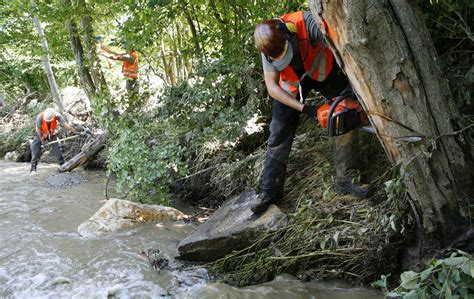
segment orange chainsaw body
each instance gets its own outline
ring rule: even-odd
[[[319,123],[322,127],[326,128],[329,136],[336,136],[341,135],[368,123],[368,119],[367,115],[358,102],[350,96],[347,97],[341,96],[333,99],[333,101],[326,103],[318,108],[317,113],[317,118]]]

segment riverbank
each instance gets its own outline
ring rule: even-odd
[[[268,267],[259,267],[254,276],[241,277],[238,268],[222,266],[213,268],[230,283],[243,286],[269,281],[281,273],[291,273],[307,280],[326,278],[342,278],[354,280],[358,283],[369,283],[398,266],[394,260],[387,261],[384,257],[388,254],[395,258],[396,247],[386,245],[385,239],[390,239],[402,230],[401,224],[396,230],[390,229],[395,222],[399,221],[392,212],[390,204],[383,204],[387,198],[383,183],[392,179],[393,173],[386,172],[387,163],[375,138],[368,136],[361,136],[364,143],[363,151],[368,155],[377,159],[363,162],[371,164],[371,172],[360,173],[356,180],[372,182],[377,195],[366,201],[335,194],[334,185],[331,140],[311,120],[305,120],[299,127],[288,166],[288,177],[286,185],[286,194],[279,206],[283,212],[290,215],[293,231],[287,230],[279,235],[284,237],[279,242],[283,244],[289,256],[304,256],[308,254],[314,257],[320,255],[320,259],[288,259],[283,269],[277,262]],[[247,189],[256,188],[263,165],[265,135],[267,131],[265,125],[250,135],[246,135],[232,147],[214,150],[197,157],[187,163],[193,168],[192,173],[171,183],[169,196],[174,206],[191,206],[195,208],[204,208],[204,217],[220,207],[224,201]],[[278,251],[273,251],[267,248],[264,255],[252,253],[246,259],[246,264],[240,263],[244,272],[267,259],[278,257]],[[333,260],[338,250],[345,250],[352,246],[358,248],[354,259],[349,255]],[[63,145],[66,153],[71,154],[80,147],[80,143],[67,142]],[[127,191],[134,187],[130,185],[118,198],[134,199]],[[54,157],[43,155],[43,162],[55,162]],[[27,109],[21,117],[14,116],[12,125],[17,118],[28,119]],[[340,267],[345,261],[345,265],[362,264],[356,268]],[[113,192],[115,184],[107,184],[107,192]],[[10,133],[16,134],[23,129],[16,126]],[[153,146],[153,140],[145,140],[146,145]],[[232,256],[228,259],[238,261],[240,257]],[[392,193],[393,199],[398,195],[395,189]],[[317,221],[324,224],[324,229],[317,225]],[[291,235],[302,237],[296,240]],[[389,248],[395,251],[387,253]],[[126,155],[133,155],[128,150]],[[43,163],[37,166],[42,169]],[[160,163],[159,159],[152,163]],[[143,160],[139,166],[147,162]],[[151,197],[144,200],[152,201]],[[322,265],[319,260],[325,261]],[[234,274],[227,275],[229,271]]]

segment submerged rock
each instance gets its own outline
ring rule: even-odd
[[[87,180],[85,176],[78,172],[73,172],[69,173],[55,173],[46,178],[46,184],[51,187],[61,189],[85,183]]]
[[[81,236],[97,236],[116,231],[123,228],[132,227],[142,223],[156,221],[172,221],[181,220],[187,216],[174,208],[156,205],[142,204],[125,200],[115,199],[110,199],[89,219],[83,223],[78,227],[78,231]]]
[[[256,200],[256,195],[254,191],[247,191],[229,200],[218,210],[203,224],[198,227],[196,231],[186,238],[180,243],[178,248],[181,259],[195,261],[203,261],[207,262],[216,260],[230,253],[235,250],[239,250],[249,246],[260,239],[264,232],[275,231],[283,227],[287,224],[287,216],[282,212],[275,205],[271,205],[267,211],[260,216],[254,215],[250,208],[250,203]]]

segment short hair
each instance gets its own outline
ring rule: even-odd
[[[280,29],[282,21],[279,19],[271,19],[263,22],[257,25],[255,30],[254,35],[255,44],[258,50],[267,56],[272,57],[277,57],[281,55],[284,50],[287,37],[284,31]]]

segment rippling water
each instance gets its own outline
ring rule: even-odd
[[[139,252],[158,247],[164,255],[172,260],[177,253],[177,243],[194,230],[194,226],[170,222],[149,224],[105,237],[90,239],[79,237],[77,227],[96,212],[104,202],[105,176],[103,172],[82,171],[78,172],[86,181],[81,184],[65,188],[56,188],[46,183],[58,166],[39,164],[37,175],[29,175],[29,164],[0,161],[0,298],[155,298],[160,297],[191,298],[381,298],[380,294],[371,290],[347,287],[338,283],[300,283],[290,276],[280,276],[275,282],[239,289],[220,283],[207,283],[202,271],[165,270],[158,273],[151,268],[147,259]]]

